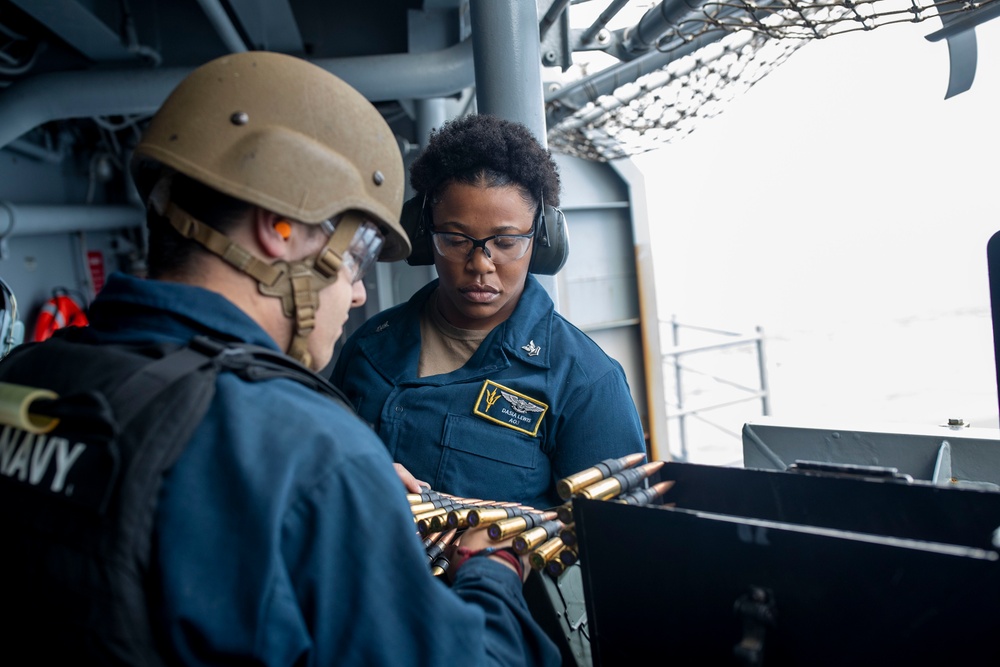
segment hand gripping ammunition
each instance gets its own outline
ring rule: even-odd
[[[564,500],[568,500],[581,489],[629,468],[645,459],[645,454],[637,453],[614,459],[608,459],[601,462],[592,467],[558,481],[556,488],[558,495]]]
[[[663,467],[664,461],[655,461],[635,468],[626,470],[590,485],[580,490],[579,495],[585,498],[596,500],[607,500],[634,488],[645,479]]]

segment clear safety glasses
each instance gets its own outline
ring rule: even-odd
[[[342,268],[348,271],[352,283],[361,280],[367,271],[377,260],[384,242],[384,237],[375,223],[365,219],[357,228],[345,251],[341,254]],[[332,238],[340,218],[332,220],[326,220],[320,223],[321,228]]]
[[[526,254],[535,231],[525,234],[501,234],[477,239],[462,233],[437,231],[432,228],[431,233],[435,249],[441,256],[450,261],[459,262],[465,262],[471,257],[476,248],[481,248],[487,258],[497,265],[509,263],[520,259]]]

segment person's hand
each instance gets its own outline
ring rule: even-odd
[[[500,549],[512,547],[513,537],[504,540],[496,541],[489,537],[486,528],[471,528],[464,531],[453,544],[454,551],[452,557],[453,563],[456,557],[462,562],[472,555],[487,548]],[[519,575],[523,584],[531,570],[527,554],[521,555],[514,554],[511,549],[510,555],[520,560],[521,564],[520,572],[505,556],[491,554],[486,557],[501,563]]]
[[[411,493],[420,493],[429,489],[430,485],[424,481],[416,479],[405,467],[398,463],[393,463],[395,470],[407,491]]]

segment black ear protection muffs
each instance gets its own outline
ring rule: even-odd
[[[542,208],[533,225],[535,231],[529,268],[529,272],[541,275],[555,275],[564,265],[569,255],[569,238],[564,214],[560,209],[547,205]],[[420,194],[407,200],[403,205],[400,222],[411,242],[412,250],[406,261],[412,266],[434,265],[434,253],[430,232],[430,211],[424,195]]]
[[[15,347],[23,342],[24,332],[24,325],[18,318],[18,313],[16,299],[13,292],[6,282],[0,279],[0,359],[5,356]]]

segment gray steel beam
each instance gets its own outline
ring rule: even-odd
[[[269,0],[265,3],[258,0],[229,0],[229,4],[250,42],[249,47],[253,49],[277,51],[287,53],[302,53],[304,49],[303,40],[288,0]]]
[[[75,0],[12,0],[12,2],[50,30],[69,45],[94,62],[110,60],[126,60],[135,57],[122,42],[121,36],[111,29],[88,9]]]

